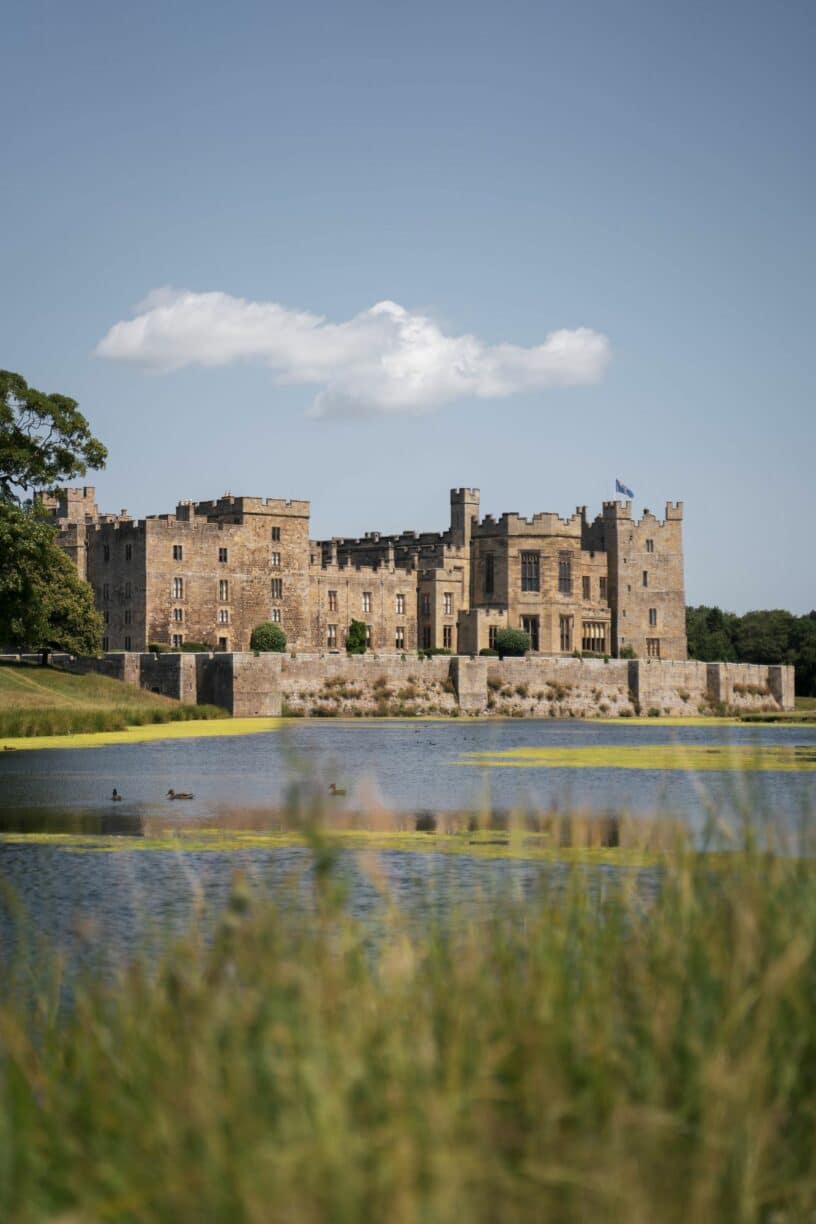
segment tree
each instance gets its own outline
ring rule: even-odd
[[[367,644],[367,628],[365,623],[358,620],[352,619],[348,631],[346,641],[346,646],[347,652],[351,655],[361,655],[366,652]]]
[[[285,652],[287,641],[286,636],[280,625],[270,622],[264,622],[253,629],[250,641],[250,647],[253,651],[262,652]]]
[[[495,648],[502,659],[506,656],[515,657],[524,656],[530,648],[531,642],[529,634],[524,630],[512,628],[502,628],[497,631],[495,639]]]
[[[15,502],[21,500],[16,490],[45,489],[104,466],[108,451],[92,433],[75,400],[58,394],[47,394],[30,387],[20,375],[9,371],[0,371],[0,501]]]
[[[0,501],[0,642],[19,649],[42,650],[62,650],[75,654],[90,654],[100,650],[103,621],[94,606],[92,588],[80,579],[71,561],[58,545],[52,528],[34,509],[26,509]]]

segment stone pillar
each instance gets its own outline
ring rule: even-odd
[[[469,658],[461,656],[452,656],[450,666],[450,675],[456,690],[458,705],[463,710],[474,713],[480,713],[485,710],[487,701],[487,678],[488,658]]]

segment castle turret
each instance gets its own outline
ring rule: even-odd
[[[480,491],[476,488],[457,488],[450,491],[451,515],[451,545],[455,547],[470,548],[471,526],[474,519],[478,519],[480,500]]]

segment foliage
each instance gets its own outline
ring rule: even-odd
[[[104,466],[107,456],[106,447],[92,435],[87,421],[79,411],[76,401],[60,394],[47,394],[30,387],[20,375],[9,371],[0,371],[0,500],[11,502],[19,500],[15,490],[47,488]]]
[[[502,628],[497,631],[495,641],[495,647],[501,659],[507,656],[516,657],[524,656],[530,649],[531,643],[530,635],[524,630],[513,628]]]
[[[622,648],[619,653],[619,658],[629,660],[637,658],[636,652],[631,645],[628,644]]]
[[[746,850],[729,861],[678,847],[640,887],[636,873],[597,875],[585,866],[560,871],[519,894],[508,886],[473,913],[434,905],[426,923],[384,901],[373,925],[355,919],[343,903],[330,839],[314,834],[310,886],[299,877],[276,909],[257,900],[239,879],[216,929],[202,930],[201,919],[157,961],[64,986],[60,958],[38,946],[38,981],[53,962],[53,984],[28,1003],[27,961],[14,979],[5,957],[0,992],[0,1215],[7,1220],[216,1220],[317,1220],[618,1221],[808,1220],[816,1209],[816,1147],[813,1142],[816,1059],[816,893],[812,861]]]
[[[749,663],[790,664],[795,667],[796,693],[803,696],[816,695],[816,610],[798,617],[782,609],[751,611],[742,616],[723,611],[717,607],[687,607],[686,618],[689,657],[707,661],[733,661]]]
[[[250,647],[252,651],[267,652],[284,652],[286,648],[286,636],[280,625],[270,622],[264,622],[253,629],[250,640]]]
[[[100,649],[102,634],[102,620],[95,608],[91,587],[80,579],[69,557],[58,547],[54,530],[36,511],[0,501],[0,644],[28,650],[54,649],[76,654],[93,654]]]
[[[488,647],[480,649],[479,654],[481,656],[494,657],[498,657],[499,652],[495,649]]]
[[[420,649],[417,653],[419,657],[449,656],[453,653],[451,649],[447,648],[432,647]]]
[[[186,653],[210,653],[214,651],[214,647],[210,644],[205,642],[185,641],[177,648],[170,648],[171,650],[178,649],[179,652]]]
[[[367,646],[367,631],[366,624],[360,620],[352,619],[348,630],[346,642],[346,650],[351,655],[360,655],[365,654]]]

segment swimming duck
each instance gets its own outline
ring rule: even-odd
[[[176,792],[171,788],[167,793],[167,797],[171,800],[190,800],[194,799],[194,794],[187,792]]]
[[[123,798],[116,788],[114,788],[111,796],[111,800],[115,802],[118,801],[122,801],[122,797]]]
[[[345,796],[347,792],[344,788],[338,788],[335,783],[331,783],[329,787],[329,793],[333,796],[340,797]]]

